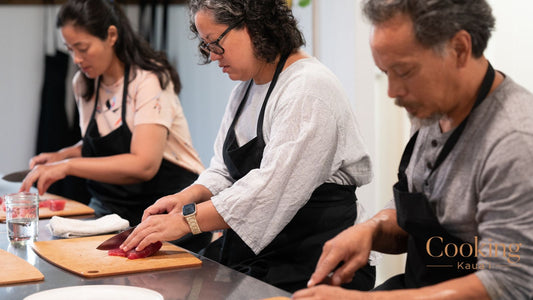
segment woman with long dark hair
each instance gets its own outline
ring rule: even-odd
[[[83,139],[77,144],[54,153],[41,153],[30,160],[31,171],[22,184],[21,190],[28,190],[35,181],[39,192],[43,194],[52,183],[68,175],[72,175],[88,179],[88,187],[92,197],[89,204],[98,216],[115,213],[128,220],[134,225],[140,222],[143,211],[158,198],[179,191],[193,182],[204,168],[197,153],[193,147],[187,123],[177,95],[181,87],[177,72],[169,63],[164,53],[153,50],[146,41],[134,33],[126,16],[115,1],[99,0],[69,0],[60,9],[57,20],[65,44],[79,70],[73,80],[73,88],[80,115],[80,123]]]

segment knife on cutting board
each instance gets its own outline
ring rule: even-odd
[[[2,179],[9,182],[22,182],[26,176],[31,170],[32,169],[26,169],[28,170],[24,170],[10,173],[3,176]]]
[[[134,227],[131,228],[126,230],[122,232],[117,234],[106,240],[99,245],[98,245],[96,249],[101,250],[109,250],[118,248],[127,238],[133,231],[136,228]]]

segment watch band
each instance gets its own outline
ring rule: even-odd
[[[183,211],[183,215],[189,226],[192,234],[195,235],[202,233],[202,232],[199,227],[198,223],[196,219],[196,205],[195,203],[191,203],[184,206]],[[190,212],[192,209],[192,213]]]

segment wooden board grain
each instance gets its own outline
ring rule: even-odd
[[[64,217],[69,216],[85,215],[89,215],[94,214],[94,210],[88,206],[82,203],[59,196],[53,194],[45,193],[44,195],[40,196],[40,200],[57,199],[62,199],[66,200],[65,209],[58,211],[52,211],[48,208],[42,207],[39,210],[39,218],[42,219],[50,218],[53,216],[60,216]],[[6,218],[5,210],[0,209],[0,222],[5,222]]]
[[[201,266],[202,261],[182,248],[169,243],[163,243],[162,247],[155,255],[141,259],[130,260],[123,257],[109,256],[107,251],[97,250],[96,247],[105,240],[114,235],[103,235],[88,237],[34,242],[33,249],[39,256],[57,266],[81,276],[90,278],[141,272]]]
[[[0,272],[0,285],[6,285],[27,282],[40,281],[44,279],[44,275],[36,268],[32,265],[23,259],[15,255],[0,249],[0,260],[2,267],[2,272]]]

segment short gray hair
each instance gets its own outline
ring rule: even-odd
[[[472,42],[472,53],[474,57],[478,58],[482,56],[495,25],[495,19],[492,14],[492,10],[486,0],[363,0],[363,12],[373,25],[378,25],[389,20],[398,14],[405,14],[409,16],[413,22],[415,37],[421,44],[427,47],[433,48],[437,51],[441,50],[445,42],[452,38],[455,34],[461,30],[465,30],[470,34]]]

